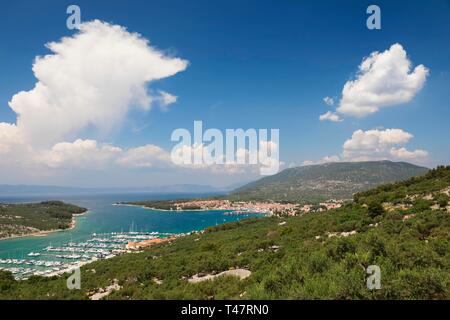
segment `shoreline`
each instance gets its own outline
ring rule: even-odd
[[[212,208],[198,209],[186,209],[176,210],[160,209],[152,207],[148,207],[144,205],[139,205],[123,203],[113,203],[113,205],[118,206],[125,206],[136,207],[144,209],[156,211],[171,212],[175,213],[192,212],[204,212],[211,211],[232,212],[238,210],[236,209],[216,209]],[[253,211],[249,212],[241,213],[243,214],[260,214],[267,215],[270,213],[262,211],[260,212]]]
[[[104,259],[109,259],[121,255],[136,253],[138,253],[147,248],[164,242],[168,242],[185,237],[193,233],[197,233],[200,234],[204,232],[206,228],[203,228],[199,230],[195,230],[185,233],[174,234],[171,236],[159,237],[148,241],[153,243],[148,246],[147,241],[135,242],[131,242],[127,244],[126,249],[128,251],[119,254],[105,257]],[[69,228],[43,231],[38,232],[21,236],[17,236],[0,239],[0,241],[16,238],[35,237],[43,237],[55,232],[65,231],[74,229],[76,226],[76,218],[85,215],[91,211],[87,210],[80,214],[73,214]],[[55,276],[60,277],[65,274],[72,273],[74,269],[83,267],[99,260],[98,258],[94,257],[92,259],[84,261],[78,261],[66,268],[43,275],[41,277],[51,277]],[[145,209],[160,211],[160,209],[146,207],[141,205],[121,204],[117,203],[113,205],[118,205],[138,207]],[[212,209],[201,209],[195,211],[218,211],[229,212],[233,210],[219,209],[216,210]],[[170,212],[193,211],[191,210],[164,210]],[[27,279],[17,279],[17,281],[22,281]]]
[[[197,212],[214,211],[232,211],[234,210],[228,209],[187,209],[189,210],[184,209],[180,210],[176,210],[160,209],[152,207],[148,207],[144,205],[140,205],[121,203],[115,203],[112,205],[119,206],[125,206],[136,207],[151,210],[155,211],[174,212],[180,212],[180,213],[184,212],[199,211]]]
[[[80,214],[73,214],[72,217],[71,221],[68,228],[64,229],[62,229],[44,230],[27,234],[19,235],[13,235],[8,237],[0,238],[0,241],[7,240],[8,240],[31,237],[44,237],[49,235],[53,233],[61,232],[75,229],[76,225],[76,218],[84,215],[88,213],[89,211],[90,210],[86,210],[86,211]]]

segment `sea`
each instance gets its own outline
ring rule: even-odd
[[[44,236],[33,236],[0,240],[0,259],[27,259],[29,253],[38,252],[49,246],[57,247],[70,242],[84,242],[95,234],[118,232],[130,232],[128,231],[179,234],[202,230],[208,227],[239,220],[253,216],[263,216],[259,214],[228,215],[226,211],[221,210],[199,211],[188,211],[176,212],[155,210],[134,206],[114,205],[118,202],[149,200],[155,200],[195,198],[205,196],[205,194],[153,194],[120,194],[50,195],[4,196],[0,196],[0,203],[15,203],[36,202],[48,200],[59,200],[87,208],[88,212],[81,216],[76,217],[76,227],[70,230],[54,232]]]

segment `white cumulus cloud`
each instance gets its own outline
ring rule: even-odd
[[[326,162],[349,161],[360,161],[387,160],[400,161],[404,160],[422,163],[427,160],[428,152],[421,149],[410,151],[404,146],[413,138],[412,134],[401,129],[386,129],[382,130],[376,129],[364,131],[360,130],[354,131],[351,138],[347,139],[343,145],[341,154],[339,155],[325,157],[317,161],[308,160],[303,162],[303,165],[317,164]]]
[[[154,100],[161,100],[166,105],[174,102],[174,96],[164,92],[162,96],[153,94],[146,86],[153,81],[172,76],[186,69],[188,63],[184,60],[168,56],[152,47],[149,42],[138,34],[129,32],[123,27],[95,20],[81,24],[79,32],[72,36],[63,38],[59,41],[46,44],[51,54],[36,58],[33,67],[34,76],[39,79],[32,90],[20,92],[13,97],[8,106],[17,114],[17,128],[27,141],[35,145],[48,146],[71,137],[89,126],[106,131],[119,125],[133,106],[148,110]]]
[[[377,129],[368,131],[358,130],[353,133],[351,138],[344,143],[343,148],[342,158],[348,160],[356,161],[375,160],[389,159],[394,160],[418,160],[427,156],[426,152],[422,150],[409,151],[403,146],[406,144],[413,138],[413,135],[401,129],[390,129],[380,130]]]
[[[37,80],[32,90],[19,92],[11,98],[9,106],[16,114],[16,123],[0,122],[0,167],[3,178],[7,174],[10,180],[29,182],[31,177],[42,183],[41,177],[60,179],[69,176],[89,177],[91,184],[100,176],[114,179],[115,173],[131,173],[141,168],[169,168],[175,173],[179,170],[199,169],[194,166],[179,166],[173,163],[169,151],[151,144],[129,148],[121,147],[99,141],[94,137],[85,138],[88,134],[107,133],[111,129],[119,128],[134,107],[148,112],[154,104],[164,110],[179,99],[176,95],[154,87],[157,80],[173,76],[187,68],[188,61],[169,55],[151,45],[149,41],[138,34],[129,32],[123,27],[96,20],[81,24],[80,29],[73,35],[47,44],[50,54],[36,58],[33,64],[33,73]],[[253,167],[229,163],[222,165],[204,165],[199,168],[216,173],[250,173]]]
[[[55,144],[49,151],[43,151],[36,157],[42,164],[52,168],[87,168],[103,167],[108,164],[120,154],[122,153],[122,149],[108,144],[100,144],[94,140],[86,140],[78,139],[72,143],[66,142],[62,142]]]
[[[358,130],[352,133],[352,137],[345,142],[343,147],[345,151],[352,152],[353,150],[357,151],[372,150],[380,150],[393,145],[397,145],[407,143],[413,136],[413,135],[400,129],[389,129],[383,130],[376,129],[372,130],[366,130],[368,131]]]
[[[144,168],[157,167],[167,167],[172,165],[170,155],[170,153],[159,147],[154,145],[147,145],[129,149],[120,156],[116,161],[120,165],[126,167]]]
[[[21,172],[21,167],[72,168],[90,168],[111,167],[117,165],[134,167],[147,166],[154,161],[156,151],[160,150],[157,159],[164,158],[167,163],[168,153],[155,146],[145,146],[126,150],[106,143],[101,143],[93,139],[80,139],[79,137],[86,128],[105,132],[120,125],[131,109],[135,107],[148,111],[154,103],[165,107],[177,101],[177,96],[161,90],[152,90],[147,86],[157,80],[169,77],[186,69],[188,61],[168,55],[150,45],[149,41],[138,34],[129,32],[123,27],[95,20],[81,24],[80,30],[71,37],[66,37],[46,45],[51,52],[45,56],[36,58],[33,65],[33,72],[37,80],[33,90],[20,92],[13,96],[8,106],[17,114],[16,123],[0,122],[0,165]]]
[[[410,159],[425,158],[428,156],[428,152],[424,150],[420,149],[419,149],[412,151],[408,151],[406,148],[402,147],[400,148],[391,148],[390,153],[394,158],[407,160]]]
[[[368,57],[363,60],[359,67],[359,71],[355,80],[348,81],[344,86],[341,99],[337,111],[340,113],[351,116],[362,117],[372,114],[378,111],[382,108],[396,105],[408,102],[421,90],[426,80],[429,70],[425,66],[421,64],[412,69],[412,64],[408,57],[406,52],[402,46],[398,43],[393,45],[387,50],[383,52],[374,52]]]

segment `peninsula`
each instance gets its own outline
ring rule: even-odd
[[[38,203],[8,204],[0,204],[0,239],[37,235],[44,235],[50,232],[69,229],[74,227],[75,223],[74,216],[85,213],[88,209],[58,201],[45,201]]]

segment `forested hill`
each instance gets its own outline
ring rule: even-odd
[[[228,197],[233,200],[264,200],[306,202],[313,202],[331,199],[351,199],[354,193],[360,192],[385,183],[397,181],[424,174],[428,169],[408,163],[402,162],[380,161],[371,161],[369,162],[341,162],[304,166],[286,169],[277,174],[248,184],[232,192]]]
[[[74,205],[64,203],[60,201],[44,201],[46,202],[35,203],[13,204],[0,203],[0,239],[9,237],[24,236],[44,231],[48,231],[66,229],[71,226],[73,214],[80,214],[88,210]]]
[[[208,228],[204,233],[195,233],[164,244],[160,244],[135,254],[127,254],[103,261],[97,261],[81,268],[82,285],[80,290],[68,290],[66,284],[67,276],[60,278],[47,278],[33,277],[26,281],[16,282],[10,273],[0,271],[0,299],[88,299],[93,293],[100,292],[113,285],[118,289],[109,294],[105,299],[450,299],[450,167],[439,167],[418,178],[414,178],[398,183],[385,185],[356,195],[355,201],[340,208],[321,213],[306,214],[293,217],[270,217],[259,219],[249,219]],[[367,286],[367,267],[377,265],[381,273],[381,289],[369,290]],[[243,279],[233,276],[219,276],[207,281],[191,281],[205,276],[222,274],[231,269],[247,276]]]

